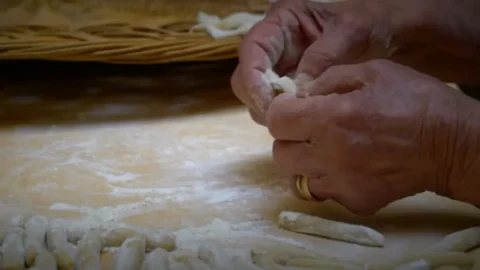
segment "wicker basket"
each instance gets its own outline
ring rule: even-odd
[[[268,0],[66,0],[1,0],[0,5],[0,59],[35,59],[69,61],[91,61],[130,64],[144,64],[191,61],[207,61],[231,58],[235,57],[240,37],[216,40],[203,32],[190,32],[190,27],[196,24],[197,13],[201,11],[221,16],[240,11],[257,12],[264,12],[268,6]]]

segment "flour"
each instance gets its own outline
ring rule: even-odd
[[[140,174],[136,174],[127,172],[127,173],[117,175],[115,174],[110,174],[101,172],[97,172],[97,175],[104,177],[105,180],[110,183],[124,182],[128,182],[136,179],[142,175]]]

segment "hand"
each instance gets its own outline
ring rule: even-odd
[[[267,126],[275,140],[273,148],[274,161],[283,172],[290,176],[303,175],[310,177],[310,189],[313,195],[320,199],[332,199],[342,204],[354,213],[370,215],[393,201],[428,190],[444,195],[455,197],[451,178],[461,183],[465,167],[480,155],[478,147],[470,153],[466,150],[478,145],[480,128],[474,134],[472,126],[460,119],[468,119],[472,124],[471,109],[478,111],[477,103],[440,81],[406,67],[384,60],[374,60],[362,64],[337,66],[328,69],[319,77],[306,86],[308,97],[300,99],[284,93],[274,99],[267,113]]]
[[[278,75],[294,77],[301,88],[303,83],[317,77],[329,67],[334,65],[358,63],[374,59],[385,58],[411,67],[445,81],[469,84],[479,82],[480,62],[478,51],[478,43],[480,36],[476,21],[479,5],[477,0],[466,0],[462,2],[447,0],[418,1],[414,0],[352,0],[334,3],[317,3],[307,0],[281,0],[272,5],[264,20],[255,25],[242,41],[239,51],[239,64],[231,79],[231,86],[236,96],[249,108],[252,117],[258,124],[265,124],[265,113],[274,97],[273,89],[263,80],[263,73],[271,67]]]
[[[244,38],[239,50],[239,64],[231,79],[231,86],[236,96],[249,107],[252,118],[259,124],[265,124],[265,113],[274,97],[273,89],[263,80],[263,75],[267,69],[273,68],[276,73],[282,76],[287,75],[291,77],[301,74],[309,74],[304,80],[317,76],[330,66],[341,62],[349,56],[355,58],[377,43],[383,48],[387,41],[389,30],[383,28],[388,26],[381,17],[382,13],[374,10],[379,9],[356,1],[349,1],[342,3],[322,4],[304,0],[285,0],[273,4],[267,14],[265,19],[254,26]],[[297,80],[301,82],[302,75]],[[378,55],[385,55],[384,51]]]

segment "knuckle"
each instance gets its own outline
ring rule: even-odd
[[[350,99],[342,99],[337,103],[338,107],[336,108],[335,115],[335,119],[338,120],[343,120],[351,118],[356,114],[357,107],[354,101]]]

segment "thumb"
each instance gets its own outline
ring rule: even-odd
[[[344,94],[363,88],[367,83],[368,77],[366,64],[355,64],[353,65],[342,65],[330,67],[317,78],[307,83],[305,83],[301,89],[301,95],[305,96],[326,95],[335,93],[338,94]]]

